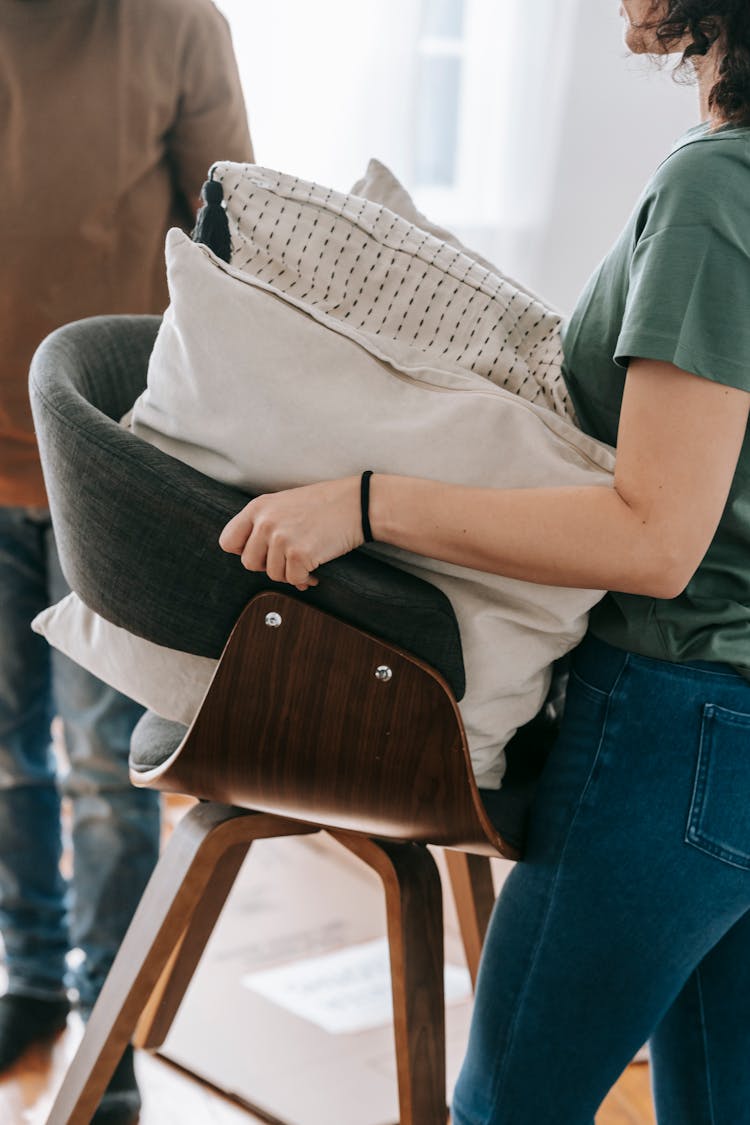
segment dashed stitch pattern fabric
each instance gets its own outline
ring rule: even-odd
[[[375,202],[257,166],[225,162],[215,165],[212,176],[222,183],[232,242],[232,266],[256,277],[298,301],[311,306],[377,340],[380,350],[410,350],[431,364],[457,365],[576,424],[575,414],[561,373],[562,356],[559,315],[480,263]]]

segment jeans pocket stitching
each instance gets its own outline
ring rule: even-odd
[[[703,708],[698,753],[698,759],[684,839],[686,843],[700,851],[734,867],[745,870],[750,870],[750,852],[733,848],[712,839],[701,825],[705,808],[710,758],[715,742],[710,724],[720,715],[726,724],[750,730],[750,715],[706,703]]]
[[[605,701],[609,699],[616,684],[607,691],[592,685],[582,678],[575,668],[571,667],[570,672],[571,679],[574,678],[577,684],[584,692],[588,692],[598,701]]]

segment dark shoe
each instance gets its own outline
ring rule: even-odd
[[[70,1008],[67,998],[45,999],[7,993],[0,997],[0,1073],[8,1068],[33,1044],[50,1040],[64,1028]]]
[[[95,1113],[91,1120],[91,1125],[136,1125],[141,1107],[141,1099],[134,1072],[133,1046],[128,1044]]]

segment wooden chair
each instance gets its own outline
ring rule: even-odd
[[[156,1048],[164,1039],[245,856],[254,840],[325,831],[379,874],[386,894],[401,1125],[444,1125],[446,1119],[442,904],[440,880],[428,843],[446,848],[467,958],[473,980],[494,896],[488,857],[518,858],[517,841],[504,838],[488,816],[474,779],[454,689],[461,687],[460,643],[437,590],[371,559],[360,573],[351,557],[322,575],[318,598],[324,602],[343,574],[361,581],[355,622],[267,582],[251,597],[229,637],[204,703],[186,735],[157,746],[133,762],[133,784],[202,798],[178,826],[148,886],[88,1024],[86,1033],[48,1118],[48,1125],[86,1125],[135,1027],[138,1046]],[[63,563],[73,588],[84,589],[90,604],[116,619],[120,613],[109,583],[96,581],[85,559],[87,500],[52,477],[67,444],[74,445],[78,471],[91,433],[102,419],[77,419],[75,442],[60,419],[74,412],[59,388],[66,380],[76,410],[96,397],[70,374],[98,333],[128,332],[128,325],[107,321],[78,325],[51,340],[32,371],[32,396]],[[524,764],[504,788],[516,822],[533,789],[533,780]],[[394,641],[400,615],[403,635],[428,651],[416,656]],[[369,606],[370,631],[360,625],[368,616],[368,582],[375,572],[380,585]],[[92,441],[93,457],[103,441],[123,440],[105,428]],[[416,633],[410,620],[410,605],[418,604],[422,627]],[[454,682],[430,665],[432,652]],[[134,462],[125,466],[124,488],[134,470]],[[391,621],[383,606],[401,607]],[[108,482],[118,476],[107,457]],[[161,464],[157,471],[193,472]]]

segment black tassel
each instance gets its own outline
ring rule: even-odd
[[[197,215],[196,224],[191,236],[194,242],[205,245],[215,253],[217,257],[228,263],[231,256],[231,240],[227,215],[223,203],[223,190],[220,182],[208,179],[203,185],[201,194],[204,202]]]

